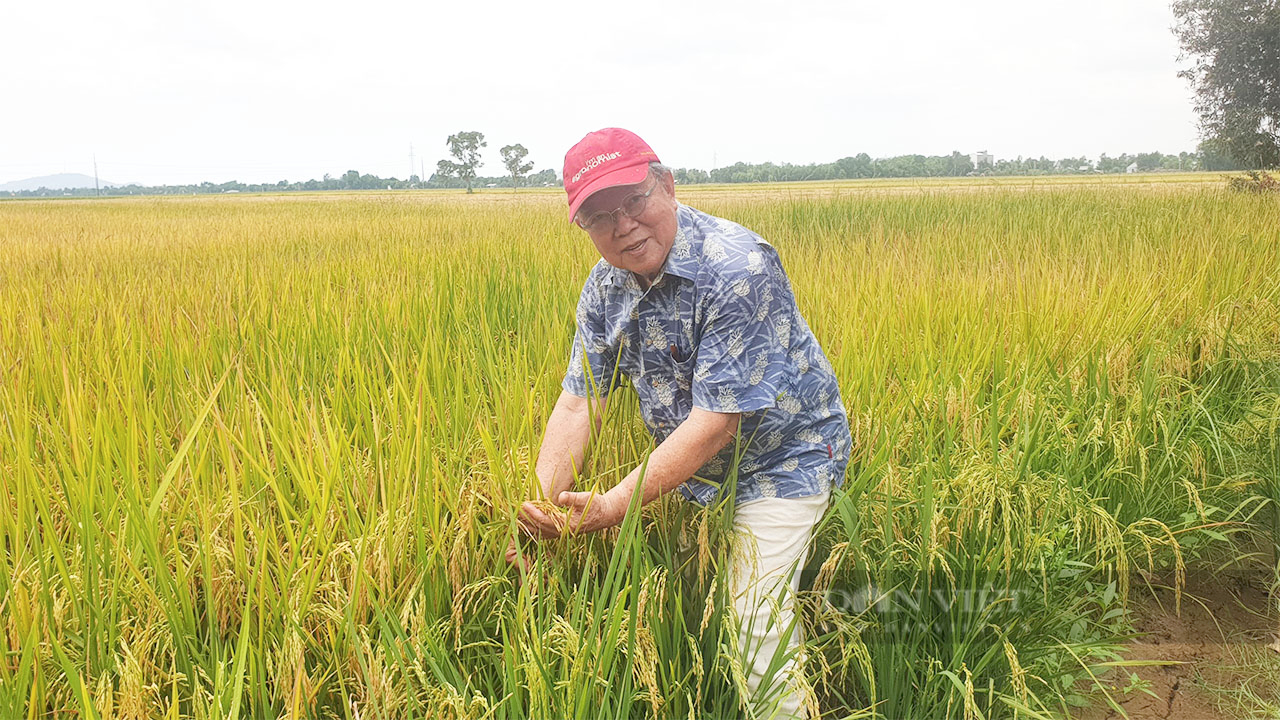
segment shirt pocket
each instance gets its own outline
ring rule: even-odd
[[[690,392],[692,388],[692,381],[696,360],[696,347],[692,347],[682,338],[669,338],[670,342],[667,354],[672,373],[678,386],[682,391]]]

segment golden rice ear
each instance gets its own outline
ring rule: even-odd
[[[1006,658],[1010,668],[1010,680],[1017,695],[1024,704],[1028,701],[1029,692],[1026,681],[1026,672],[1020,664],[1017,651],[1007,638],[1002,638],[1002,643]]]
[[[554,523],[558,530],[562,530],[567,526],[568,520],[568,509],[549,500],[540,498],[530,501],[536,508],[542,512]]]
[[[653,609],[665,604],[667,572],[665,568],[657,567],[642,581],[637,603],[636,641],[632,662],[633,671],[637,683],[644,689],[643,693],[650,706],[653,717],[658,717],[662,704],[662,690],[659,685],[657,672],[662,660],[655,642],[652,624],[654,616],[661,615]]]
[[[850,541],[842,541],[834,545],[821,565],[813,583],[812,591],[820,596],[825,597],[832,587],[836,571],[843,561],[847,559]]]

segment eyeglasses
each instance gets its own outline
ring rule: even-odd
[[[647,201],[658,185],[656,178],[654,184],[646,191],[633,193],[624,198],[622,204],[616,209],[612,211],[597,211],[584,220],[580,215],[575,218],[575,223],[585,231],[604,234],[612,231],[617,221],[617,213],[621,212],[628,217],[635,218],[644,212],[647,205]]]

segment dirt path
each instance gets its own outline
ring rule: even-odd
[[[1235,689],[1245,682],[1242,665],[1259,656],[1276,655],[1273,645],[1278,625],[1274,614],[1270,614],[1264,576],[1238,576],[1230,577],[1191,577],[1183,594],[1180,613],[1176,612],[1176,599],[1173,590],[1157,589],[1153,594],[1143,586],[1133,588],[1136,603],[1138,637],[1131,641],[1124,656],[1129,660],[1158,661],[1159,665],[1123,669],[1119,685],[1124,686],[1131,671],[1147,683],[1152,695],[1142,691],[1125,694],[1112,690],[1112,695],[1130,720],[1237,720],[1240,716],[1235,708],[1223,708],[1210,688]],[[1078,720],[1117,720],[1123,716],[1101,698],[1098,705],[1080,714]]]

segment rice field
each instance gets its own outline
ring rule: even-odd
[[[668,497],[604,534],[525,546],[535,565],[524,578],[503,561],[518,504],[533,493],[532,463],[568,358],[576,299],[596,251],[567,220],[560,193],[488,192],[165,198],[0,202],[0,718],[743,718],[743,678],[723,595],[731,503],[702,510]],[[1273,581],[1280,519],[1280,201],[1231,193],[1201,176],[1199,181],[969,185],[678,188],[684,202],[751,227],[778,247],[808,321],[835,366],[854,432],[854,457],[803,575],[806,702],[822,718],[1050,718],[1113,701],[1126,670],[1116,651],[1130,629],[1128,610],[1152,584],[1179,587],[1188,568],[1258,562]],[[581,486],[607,488],[652,449],[628,390],[610,407]]]

